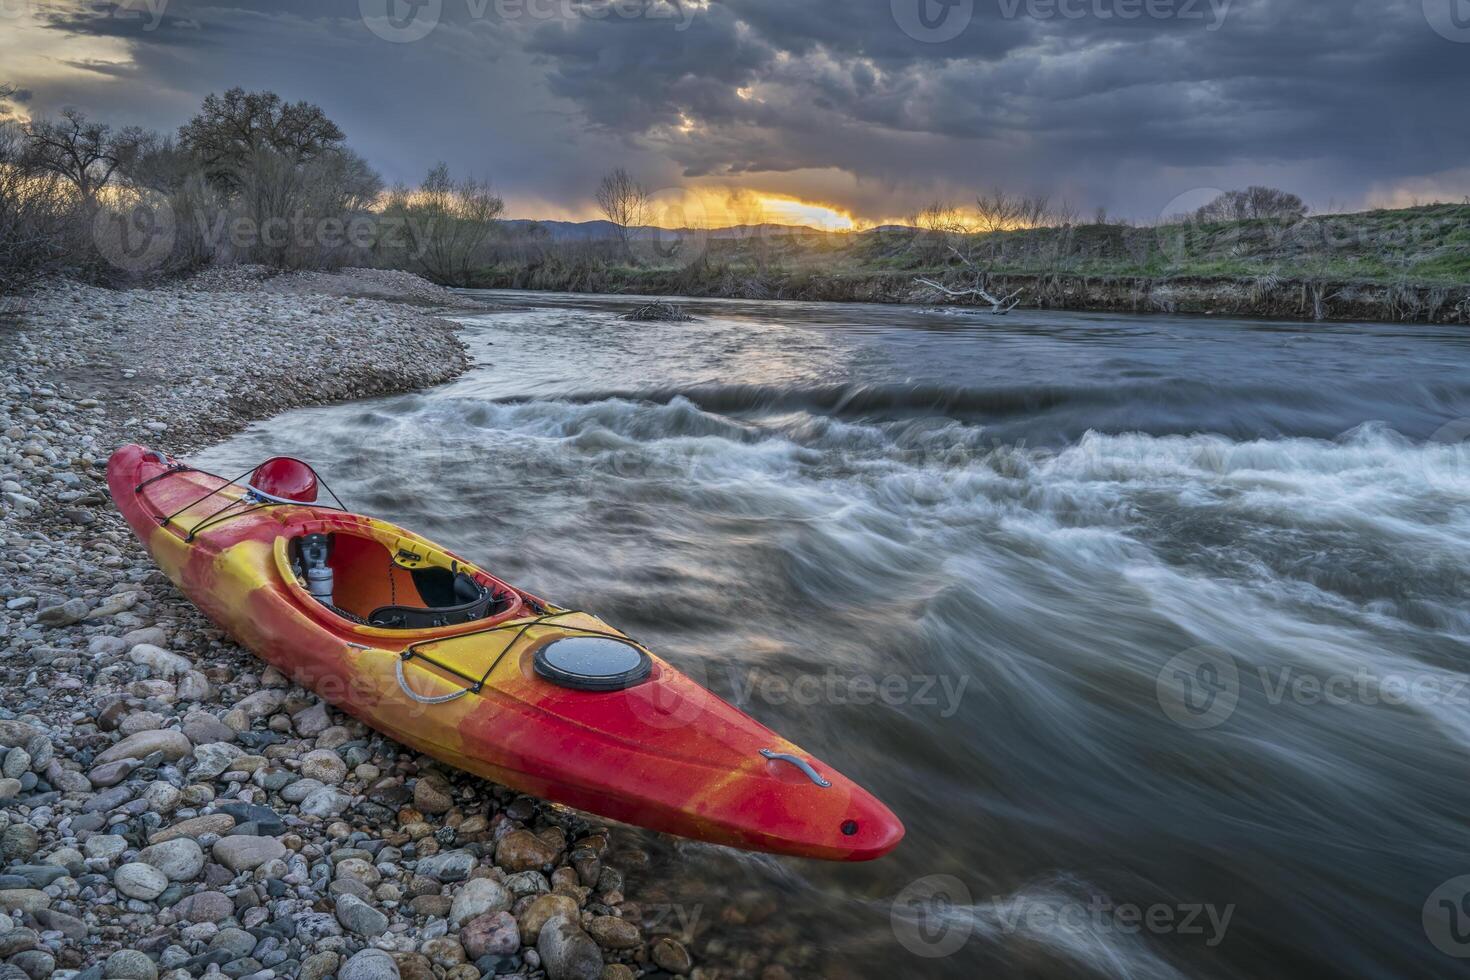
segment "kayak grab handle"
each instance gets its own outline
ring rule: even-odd
[[[799,769],[819,787],[828,789],[832,783],[823,777],[806,761],[794,755],[783,753],[777,753],[768,749],[760,749],[760,754],[768,760],[786,762]]]
[[[432,697],[419,694],[410,688],[406,679],[403,665],[407,657],[401,656],[395,659],[395,668],[398,684],[407,696],[416,702],[427,705],[434,705],[446,703],[470,693],[470,688],[455,691],[446,695]]]

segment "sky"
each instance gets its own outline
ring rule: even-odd
[[[1320,212],[1470,196],[1470,0],[261,0],[249,4],[187,0],[0,0],[0,82],[20,86],[15,112],[44,115],[72,105],[110,123],[172,130],[189,118],[206,94],[239,86],[320,104],[388,181],[414,183],[436,162],[494,183],[512,217],[594,218],[596,181],[611,167],[622,165],[683,217],[702,208],[710,224],[745,216],[830,226],[898,220],[933,200],[961,203],[993,187],[1065,200],[1078,210],[1146,221],[1190,209],[1220,190],[1265,182],[1298,193]]]

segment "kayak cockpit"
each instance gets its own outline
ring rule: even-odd
[[[305,591],[314,604],[352,625],[398,631],[437,630],[469,624],[483,625],[524,612],[525,598],[510,586],[424,541],[382,524],[344,526],[318,520],[293,529],[292,535],[281,539],[277,559],[288,582]]]

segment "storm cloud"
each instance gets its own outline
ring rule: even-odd
[[[412,181],[437,160],[495,181],[519,215],[587,216],[597,175],[623,164],[654,186],[736,186],[827,201],[874,220],[895,217],[932,198],[961,198],[996,185],[1068,198],[1078,206],[1148,219],[1191,190],[1266,181],[1297,191],[1317,207],[1354,207],[1376,199],[1470,194],[1470,136],[1462,101],[1470,81],[1470,8],[1466,0],[683,0],[278,0],[237,5],[176,0],[131,0],[121,3],[0,0],[0,79],[30,90],[32,113],[76,105],[112,120],[173,129],[207,93],[240,84],[319,102],[388,178]]]

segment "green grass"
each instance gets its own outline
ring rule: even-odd
[[[711,239],[698,259],[660,265],[636,265],[586,244],[544,244],[530,250],[507,246],[506,258],[475,276],[475,284],[541,289],[758,296],[777,286],[788,295],[792,284],[839,282],[873,291],[892,291],[912,284],[913,277],[965,276],[968,271],[949,246],[973,256],[976,267],[1001,275],[1167,279],[1301,280],[1370,285],[1464,286],[1470,283],[1470,205],[1459,204],[1312,217],[1293,223],[1255,221],[1141,228],[1114,224],[1035,229],[944,239],[911,230],[778,236],[750,239]]]

